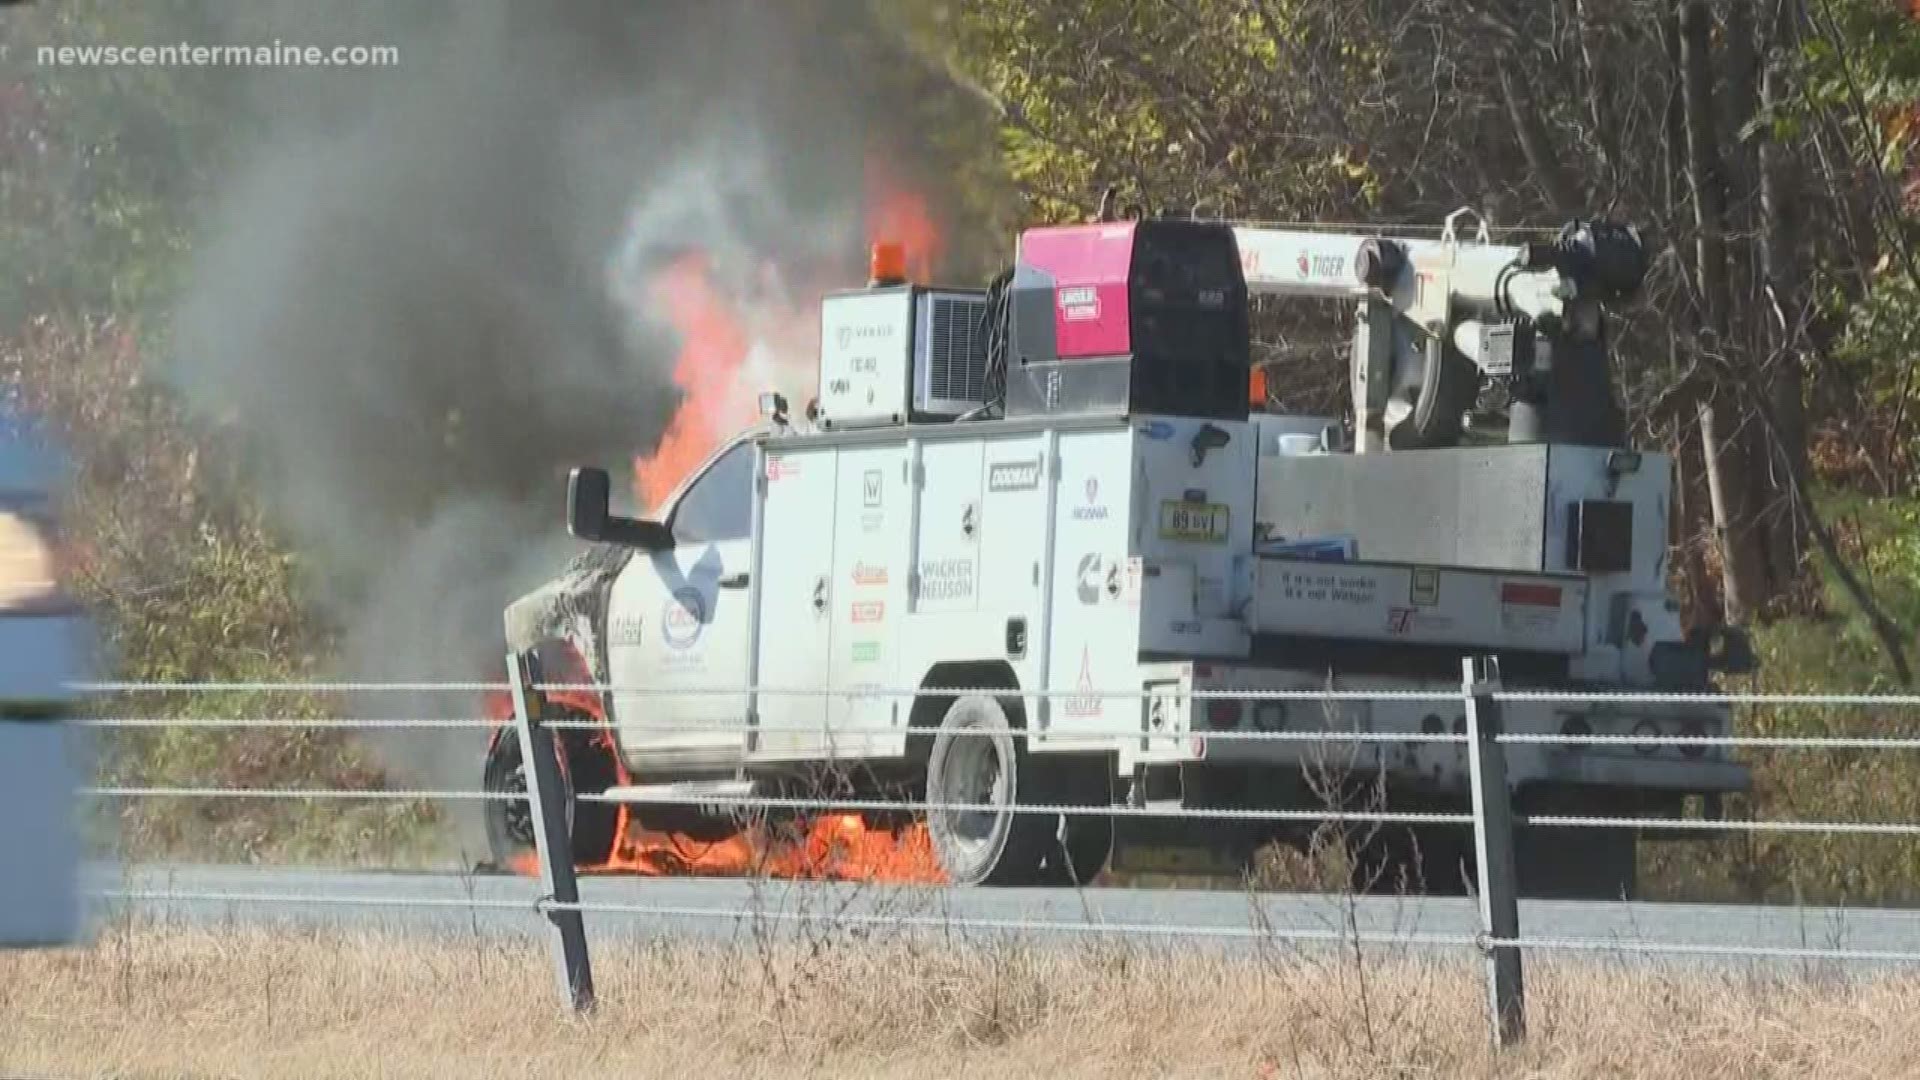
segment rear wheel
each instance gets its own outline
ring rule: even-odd
[[[1052,884],[1075,887],[1089,885],[1107,865],[1114,847],[1115,829],[1112,813],[1066,814],[1060,820],[1046,857],[1045,878]],[[1065,803],[1111,809],[1112,787],[1109,760],[1103,757],[1066,757],[1039,760],[1056,778],[1056,782],[1048,785]]]
[[[1520,894],[1531,898],[1594,900],[1631,900],[1637,897],[1637,838],[1635,830],[1623,828],[1570,828],[1538,827],[1515,830],[1516,870]]]
[[[576,864],[594,864],[606,861],[612,854],[618,825],[618,808],[615,804],[579,801],[575,793],[600,794],[615,784],[618,774],[610,751],[581,738],[563,737],[555,739],[559,758],[566,833],[571,839],[571,853]],[[531,804],[524,799],[491,799],[485,804],[484,823],[490,852],[496,865],[509,867],[532,856],[536,849]],[[528,793],[527,771],[518,734],[510,728],[502,730],[490,748],[483,771],[483,791],[524,796]]]
[[[949,880],[956,885],[1021,885],[1036,882],[1051,844],[1056,840],[1060,818],[1016,811],[1016,806],[1046,801],[1038,773],[1021,739],[1015,739],[1006,711],[997,698],[974,695],[955,699],[936,731],[927,766],[928,829],[936,857]],[[980,809],[952,809],[956,803]]]

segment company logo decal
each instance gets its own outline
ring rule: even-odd
[[[879,622],[884,619],[885,609],[884,601],[860,601],[851,605],[851,621],[855,623],[868,623]]]
[[[856,563],[852,570],[852,580],[856,585],[869,586],[878,586],[887,584],[889,579],[888,573],[885,567],[877,566],[863,563]]]
[[[1038,489],[1041,472],[1041,462],[1036,459],[1031,461],[1019,461],[997,462],[990,465],[988,476],[988,491],[993,492],[1006,492]]]
[[[1081,557],[1078,565],[1076,586],[1078,598],[1081,603],[1090,605],[1099,603],[1105,576],[1102,572],[1105,567],[1103,560],[1099,554],[1089,553]]]
[[[1109,510],[1098,502],[1099,492],[1099,482],[1097,478],[1089,476],[1085,483],[1085,505],[1074,508],[1071,515],[1074,520],[1087,521],[1096,521],[1107,520]]]
[[[918,570],[917,596],[921,601],[952,601],[965,600],[975,594],[974,561],[967,559],[941,559],[920,563]]]
[[[1070,717],[1086,717],[1099,715],[1102,711],[1102,698],[1094,692],[1093,678],[1089,649],[1083,646],[1079,675],[1075,695],[1067,697],[1063,703],[1063,712]]]
[[[1100,313],[1099,295],[1095,288],[1087,286],[1079,286],[1058,290],[1058,305],[1064,321],[1085,321],[1098,320]]]
[[[685,649],[696,643],[701,635],[706,618],[705,600],[700,591],[692,588],[683,588],[675,591],[663,610],[661,622],[663,638],[668,646],[675,649]]]

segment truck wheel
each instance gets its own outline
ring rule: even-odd
[[[609,803],[581,802],[574,797],[576,791],[599,793],[612,786],[617,779],[613,761],[605,750],[562,737],[558,742],[566,826],[576,864],[599,864],[611,857],[618,827],[618,807]],[[485,804],[484,821],[490,853],[497,866],[509,867],[532,856],[535,850],[531,804],[522,800],[490,800]],[[490,748],[483,772],[483,791],[525,795],[529,789],[519,737],[511,730],[504,730]]]
[[[1064,815],[1046,854],[1046,878],[1049,883],[1069,887],[1090,885],[1106,866],[1114,847],[1115,823],[1111,813]],[[1048,765],[1059,773],[1059,781],[1050,787],[1059,792],[1062,802],[1108,808],[1113,803],[1109,760],[1103,757],[1068,757],[1047,761]]]
[[[1515,833],[1516,869],[1520,894],[1529,898],[1584,900],[1631,900],[1637,897],[1637,837],[1634,830],[1621,828],[1540,828],[1519,828]]]
[[[1015,739],[1004,708],[994,697],[970,696],[957,699],[944,715],[934,739],[927,765],[928,830],[937,859],[950,882],[957,885],[1020,885],[1035,882],[1061,819],[1042,814],[1014,812],[1014,806],[1045,801],[1043,793],[1026,789],[1041,779],[1028,765],[1031,759],[1022,740]],[[953,804],[992,806],[991,810],[942,809]]]

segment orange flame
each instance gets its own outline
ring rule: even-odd
[[[779,389],[798,405],[799,390],[816,382],[820,292],[795,301],[780,289],[778,273],[768,268],[765,281],[733,283],[722,279],[707,253],[695,251],[673,261],[647,284],[645,301],[682,339],[671,377],[684,396],[654,450],[635,458],[635,497],[642,506],[656,511],[676,486],[729,436],[757,421],[759,393]],[[750,828],[716,843],[634,827],[627,807],[620,808],[615,852],[605,863],[580,867],[584,872],[722,876],[750,874],[817,879],[934,882],[943,880],[923,823],[895,830],[870,825],[857,813],[818,814],[781,829]],[[868,206],[864,221],[868,244],[883,240],[901,245],[912,280],[926,284],[945,251],[940,231],[926,199],[897,181],[877,155],[866,166]],[[510,867],[521,874],[538,873],[529,854]],[[511,701],[491,704],[490,715],[511,719]],[[623,765],[616,770],[621,785],[630,782]],[[611,753],[610,733],[601,737]]]
[[[685,475],[698,465],[729,432],[752,422],[753,391],[749,391],[744,411],[734,385],[749,356],[750,340],[729,304],[713,285],[708,258],[698,251],[675,260],[653,285],[651,298],[683,340],[672,376],[685,395],[653,453],[636,461],[636,496],[643,507],[657,508]]]
[[[865,219],[868,244],[884,241],[900,244],[904,249],[908,277],[917,284],[928,284],[945,253],[941,232],[925,197],[896,180],[880,158],[870,157],[867,164],[868,211]]]
[[[752,827],[720,840],[698,840],[683,835],[634,827],[628,805],[618,808],[614,851],[602,862],[577,865],[579,873],[725,877],[762,876],[798,879],[931,884],[944,882],[924,824],[917,821],[897,831],[870,825],[857,813],[827,813],[775,828]],[[515,715],[510,695],[491,691],[482,703],[486,716],[500,724],[512,724]],[[594,732],[594,747],[615,757],[616,785],[633,782],[615,748],[610,729]],[[536,854],[528,850],[511,859],[506,869],[522,876],[539,876]]]
[[[753,304],[737,300],[746,290],[719,279],[707,254],[696,251],[676,259],[650,283],[646,300],[682,338],[672,375],[684,396],[654,452],[636,458],[635,496],[642,506],[655,509],[727,436],[757,421],[759,393],[782,389],[797,406],[801,388],[814,386],[817,379],[818,303],[824,289],[796,304],[779,299],[779,289],[761,289]],[[897,180],[882,158],[873,154],[866,162],[867,209],[864,222],[868,245],[882,241],[901,245],[910,279],[927,284],[946,251],[941,231],[926,198]],[[777,285],[779,274],[768,267],[766,278]]]
[[[631,826],[625,806],[621,810],[616,852],[603,864],[581,868],[588,873],[626,873],[650,876],[766,876],[790,879],[935,883],[943,880],[924,826],[917,823],[897,832],[868,825],[859,814],[831,813],[777,827],[752,826],[724,839],[705,841]]]

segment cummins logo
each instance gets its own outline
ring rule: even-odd
[[[1029,461],[1014,461],[993,463],[989,468],[988,487],[989,492],[1001,492],[1031,490],[1038,488],[1042,464],[1036,459]]]

